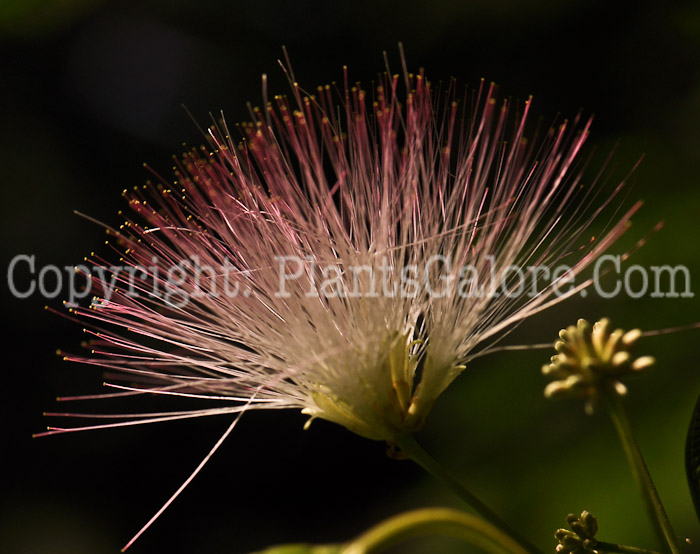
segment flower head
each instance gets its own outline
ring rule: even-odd
[[[65,358],[116,370],[113,395],[154,394],[211,399],[222,402],[220,408],[149,414],[99,427],[267,409],[292,408],[342,425],[364,437],[391,442],[395,436],[420,429],[437,398],[488,341],[516,323],[581,290],[589,281],[561,290],[626,230],[635,206],[600,239],[591,239],[588,229],[615,194],[602,196],[600,182],[585,184],[575,167],[590,124],[561,123],[539,140],[527,139],[530,99],[517,109],[508,101],[497,102],[495,86],[484,84],[458,102],[454,82],[436,93],[424,74],[384,77],[371,96],[359,84],[349,85],[346,71],[344,87],[320,86],[312,96],[293,83],[291,97],[277,96],[265,107],[253,110],[254,122],[238,125],[236,141],[224,122],[209,131],[210,147],[185,153],[176,166],[176,179],[124,193],[133,213],[112,235],[123,266],[113,266],[93,255],[96,297],[89,308],[71,308],[75,314],[91,323],[91,355]],[[567,272],[552,271],[567,262]]]
[[[558,541],[556,548],[556,552],[564,554],[598,554],[598,550],[596,550],[597,542],[595,536],[598,530],[598,526],[596,518],[589,512],[584,510],[579,518],[574,514],[568,514],[566,519],[569,529],[561,528],[556,531],[554,536]]]
[[[563,396],[575,396],[585,399],[587,412],[592,412],[593,404],[601,393],[613,393],[621,396],[626,394],[627,388],[621,380],[630,375],[640,372],[654,364],[655,360],[652,356],[633,357],[632,350],[642,333],[638,328],[627,332],[621,329],[613,329],[610,319],[604,318],[592,325],[581,318],[576,325],[560,331],[558,340],[554,346],[558,353],[552,357],[549,364],[542,367],[543,374],[554,379],[547,386],[544,393],[546,397]]]

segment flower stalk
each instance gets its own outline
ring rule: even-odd
[[[623,405],[619,396],[615,394],[605,394],[612,421],[622,445],[634,477],[638,484],[650,518],[660,543],[664,546],[665,552],[676,554],[681,554],[675,534],[637,443],[632,431],[630,423]]]
[[[659,554],[659,553],[651,550],[620,544],[598,541],[596,549],[600,552],[608,553],[631,554]]]
[[[377,525],[358,537],[343,550],[341,554],[372,554],[381,552],[405,540],[424,536],[439,535],[457,538],[493,554],[527,554],[531,551],[523,547],[496,527],[488,523],[481,518],[452,509],[444,508],[428,508],[408,512],[389,519]]]
[[[446,469],[440,464],[408,433],[397,438],[394,442],[404,455],[420,466],[463,500],[491,525],[518,545],[519,549],[534,554],[540,554],[540,550],[514,530],[483,502],[470,491]]]

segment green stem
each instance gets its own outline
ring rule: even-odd
[[[412,435],[406,434],[397,438],[395,443],[406,456],[412,460],[445,485],[461,498],[489,523],[520,545],[522,549],[532,554],[539,554],[541,551],[516,532],[495,513],[464,486],[448,471],[426,452],[415,440]]]
[[[638,445],[634,437],[629,420],[619,395],[612,392],[606,395],[611,418],[618,435],[635,478],[640,488],[649,515],[661,544],[667,546],[666,551],[675,554],[681,554],[676,537],[644,460]]]
[[[636,547],[605,542],[597,541],[595,549],[598,551],[608,553],[635,554],[659,554],[657,552]]]
[[[523,549],[520,545],[492,525],[478,517],[448,508],[428,508],[409,512],[393,517],[375,526],[351,542],[341,553],[346,554],[372,554],[381,552],[405,540],[432,535],[441,535],[457,538],[494,554],[529,554],[528,550]]]

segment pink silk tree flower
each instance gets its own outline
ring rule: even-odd
[[[345,71],[344,85],[319,87],[313,95],[303,91],[292,78],[292,95],[275,97],[232,134],[223,121],[209,130],[209,147],[184,153],[176,168],[176,179],[124,193],[134,214],[114,234],[113,246],[123,261],[117,266],[93,255],[92,285],[96,295],[91,306],[70,308],[91,335],[90,355],[64,355],[69,360],[109,368],[110,395],[167,395],[216,401],[219,407],[171,412],[112,415],[108,423],[72,428],[49,428],[52,433],[235,413],[224,440],[244,411],[256,409],[298,409],[311,417],[333,421],[362,436],[392,444],[398,436],[420,429],[437,398],[474,358],[517,323],[585,289],[593,280],[574,281],[628,228],[636,203],[599,237],[591,238],[591,229],[626,184],[621,182],[606,192],[602,176],[584,183],[578,157],[591,122],[561,124],[528,141],[530,99],[519,107],[497,100],[494,86],[483,83],[461,98],[452,82],[436,93],[424,74],[385,75],[371,95],[349,81]]]

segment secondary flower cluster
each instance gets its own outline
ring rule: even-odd
[[[575,514],[569,514],[566,519],[569,529],[561,528],[555,532],[555,537],[558,541],[556,548],[556,553],[567,554],[599,554],[596,549],[597,543],[595,536],[598,530],[598,526],[596,518],[589,512],[584,510],[578,518]]]
[[[550,363],[542,368],[543,374],[554,379],[545,389],[545,397],[566,396],[574,396],[586,399],[586,412],[591,412],[595,401],[599,395],[607,392],[622,395],[626,395],[627,389],[622,381],[625,377],[642,371],[655,363],[654,357],[648,356],[634,358],[631,351],[642,334],[641,330],[637,329],[626,332],[621,329],[613,329],[610,319],[604,318],[592,325],[584,319],[580,319],[576,325],[560,331],[558,340],[554,346],[558,353],[551,358]]]

